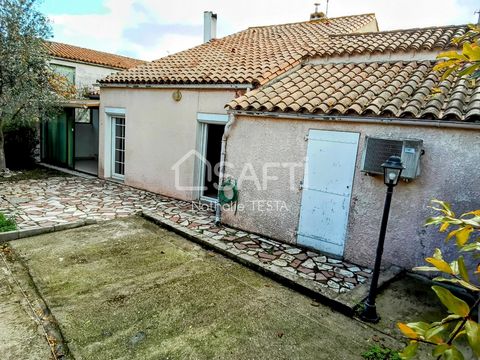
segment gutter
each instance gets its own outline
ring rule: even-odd
[[[225,171],[225,166],[226,150],[227,140],[231,132],[231,129],[235,121],[235,115],[230,112],[229,118],[225,126],[224,132],[222,136],[220,160],[219,179],[219,184],[223,182],[224,175]],[[219,225],[221,221],[221,206],[218,200],[215,204],[215,225]]]
[[[137,84],[115,83],[99,83],[100,88],[144,88],[148,89],[152,88],[167,89],[173,88],[186,89],[245,89],[249,90],[253,88],[253,84]]]
[[[295,113],[263,112],[257,111],[228,110],[228,115],[238,115],[262,117],[267,117],[283,119],[295,119],[319,121],[346,122],[376,124],[388,124],[397,125],[416,126],[442,128],[450,128],[472,130],[480,131],[480,122],[468,122],[444,120],[432,120],[408,118],[368,117],[354,116],[330,115],[301,114]]]

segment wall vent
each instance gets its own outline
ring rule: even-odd
[[[412,180],[416,178],[420,175],[420,157],[423,152],[423,140],[413,139],[386,139],[382,138],[366,137],[362,161],[361,171],[371,174],[383,174],[383,170],[381,164],[386,161],[389,157],[393,155],[401,157],[404,168],[401,178],[407,180]]]

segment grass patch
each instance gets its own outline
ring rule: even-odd
[[[375,345],[371,347],[367,351],[362,354],[362,357],[367,360],[401,360],[401,359],[397,351],[391,349],[387,347],[383,347],[376,345]]]
[[[69,177],[72,175],[52,169],[38,166],[30,169],[21,170],[20,169],[21,173],[14,175],[10,177],[4,177],[0,176],[0,183],[5,182],[10,182],[24,180],[41,180],[46,179],[52,177]]]
[[[0,233],[2,232],[13,231],[17,229],[17,227],[16,223],[13,219],[5,217],[5,215],[1,213],[0,214]]]

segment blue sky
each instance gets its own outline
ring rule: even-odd
[[[210,10],[218,13],[218,36],[224,36],[251,26],[275,24],[302,21],[307,20],[314,7],[312,0],[270,0],[266,1],[252,0],[233,1],[221,0],[177,0],[173,1],[151,0],[42,0],[39,9],[51,19],[54,32],[54,40],[58,41],[147,60],[152,60],[200,44],[202,40],[203,11]],[[480,7],[479,0],[330,0],[329,13],[330,17],[375,12],[381,30],[438,25],[458,24],[476,22],[477,16],[473,12]],[[324,11],[326,2],[317,0]]]

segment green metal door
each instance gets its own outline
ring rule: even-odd
[[[42,158],[44,162],[60,166],[73,168],[74,164],[74,114],[73,109],[63,109],[65,110],[55,116],[51,117],[48,121],[44,121],[42,125],[42,147],[43,151]]]

